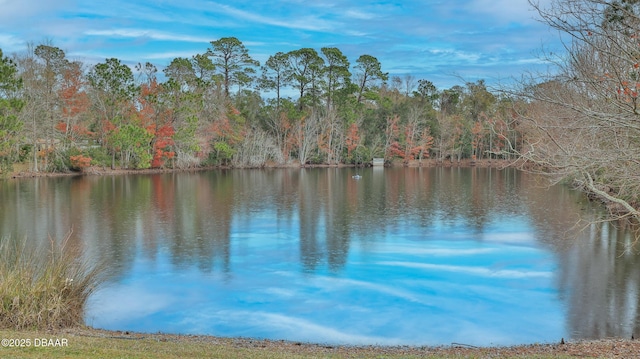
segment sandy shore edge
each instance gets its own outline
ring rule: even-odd
[[[557,356],[564,357],[621,358],[635,358],[640,357],[640,340],[613,338],[593,340],[583,340],[573,341],[561,339],[558,343],[547,343],[509,346],[495,346],[479,347],[460,343],[438,346],[413,346],[341,345],[319,344],[280,340],[274,340],[243,338],[232,338],[203,335],[185,335],[154,333],[140,333],[125,331],[112,331],[90,328],[61,329],[60,334],[85,337],[106,338],[116,340],[149,340],[181,344],[198,343],[204,343],[232,348],[246,348],[263,350],[267,352],[282,353],[289,353],[314,356],[333,355],[348,357],[359,356],[416,356],[469,357],[477,358],[492,357],[525,357],[536,356],[553,357]]]

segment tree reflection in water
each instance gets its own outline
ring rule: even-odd
[[[270,283],[280,276],[293,276],[290,282],[313,286],[300,291],[331,293],[324,289],[328,279],[338,289],[345,283],[401,296],[409,310],[424,311],[426,318],[437,319],[447,306],[438,307],[438,296],[454,295],[450,299],[462,303],[460,323],[471,320],[473,306],[499,305],[491,302],[472,302],[477,290],[487,291],[493,280],[509,292],[519,286],[557,302],[560,326],[549,332],[569,338],[631,337],[640,335],[638,302],[640,277],[637,249],[629,230],[604,223],[594,223],[579,231],[580,219],[598,219],[602,209],[564,186],[545,187],[535,178],[519,171],[475,168],[396,168],[360,170],[363,179],[353,180],[354,169],[321,168],[314,169],[235,170],[126,176],[20,179],[0,182],[0,235],[25,236],[34,241],[45,241],[48,237],[61,238],[72,227],[72,240],[93,254],[108,258],[114,269],[111,281],[115,287],[150,276],[169,287],[174,277],[193,282],[194,307],[207,300],[253,303],[244,309],[256,312],[255,303],[271,303],[281,296],[289,308],[309,299],[290,289]],[[541,335],[493,341],[496,345],[555,339]],[[405,316],[393,303],[376,297],[389,313]],[[325,305],[343,306],[363,294],[354,289],[339,303]],[[416,336],[412,341],[437,345],[441,339]],[[484,316],[473,326],[499,325]],[[200,292],[200,286],[209,286],[225,293]],[[553,269],[553,279],[548,286],[544,279],[549,268]],[[500,275],[531,277],[521,280],[495,278]],[[426,300],[431,304],[411,310],[410,305]],[[324,319],[303,316],[315,326]],[[260,289],[278,295],[261,297]],[[231,316],[232,309],[228,308],[216,312]],[[371,336],[385,337],[385,333],[372,331]],[[261,336],[258,330],[241,335]],[[517,308],[525,303],[504,302]],[[532,324],[531,333],[541,330]],[[300,307],[297,316],[308,311]],[[485,253],[475,257],[466,253]],[[157,322],[166,317],[152,317]]]

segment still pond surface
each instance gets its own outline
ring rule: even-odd
[[[71,242],[81,245],[88,254],[108,261],[111,272],[108,282],[90,298],[86,324],[101,329],[251,337],[337,344],[437,345],[455,342],[481,346],[551,342],[566,339],[639,336],[640,257],[629,232],[606,224],[578,224],[579,218],[597,219],[602,209],[585,201],[582,195],[560,185],[547,189],[533,176],[513,170],[470,168],[423,168],[351,169],[305,169],[241,170],[125,176],[23,179],[0,181],[0,236],[26,237],[32,241],[46,241],[49,235],[61,239],[72,228]]]

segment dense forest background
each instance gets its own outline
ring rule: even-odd
[[[26,52],[8,57],[0,53],[0,170],[4,175],[16,163],[28,164],[31,171],[70,171],[92,166],[127,168],[190,168],[204,166],[258,167],[267,165],[344,164],[366,163],[376,156],[408,164],[427,160],[444,161],[510,159],[532,171],[574,184],[606,202],[617,216],[640,218],[640,54],[640,0],[553,0],[544,3],[528,0],[543,22],[559,33],[566,47],[562,53],[541,53],[552,69],[548,74],[525,74],[512,87],[490,92],[483,79],[446,89],[437,89],[432,82],[409,75],[389,77],[376,57],[365,54],[350,60],[337,48],[307,48],[271,55],[263,65],[257,62],[238,38],[228,36],[211,42],[210,47],[189,58],[176,58],[159,72],[155,64],[141,62],[132,68],[114,57],[92,66],[68,59],[64,51],[48,43],[30,46]]]
[[[155,64],[139,63],[133,69],[114,57],[92,66],[68,59],[64,51],[50,44],[32,45],[26,53],[2,58],[2,86],[3,112],[0,136],[0,156],[5,169],[15,162],[29,163],[32,172],[77,170],[91,165],[115,168],[188,168],[202,166],[258,167],[268,165],[315,164],[349,164],[370,162],[373,157],[383,157],[387,160],[400,159],[406,163],[430,158],[458,161],[463,158],[502,157],[506,138],[517,144],[522,135],[512,110],[514,100],[490,93],[483,80],[439,91],[430,81],[411,76],[389,77],[375,56],[363,55],[351,62],[338,48],[303,49],[271,55],[263,65],[253,59],[241,41],[232,36],[210,42],[211,47],[189,58],[176,58],[159,73]]]

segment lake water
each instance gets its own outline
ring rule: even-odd
[[[578,220],[599,218],[602,210],[565,186],[546,188],[538,178],[514,170],[442,168],[330,169],[237,170],[126,176],[41,178],[0,181],[0,235],[28,238],[34,242],[63,237],[72,228],[71,242],[83,247],[88,255],[106,259],[111,271],[108,282],[90,298],[86,324],[104,329],[280,339],[331,344],[434,345],[457,343],[486,346],[552,342],[568,339],[639,336],[640,261],[630,233],[622,228]]]

